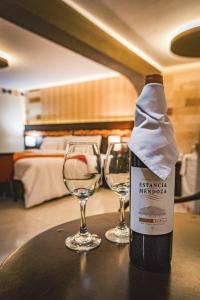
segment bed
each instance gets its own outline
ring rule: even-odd
[[[16,153],[14,156],[14,180],[22,183],[24,192],[23,194],[24,204],[27,209],[31,207],[42,203],[48,200],[56,198],[69,194],[69,193],[64,185],[62,178],[62,169],[64,153],[54,153],[46,153],[41,150],[43,154],[42,156],[36,154],[42,154],[38,152],[34,154],[36,156],[24,155],[16,159]]]
[[[27,138],[30,143],[30,146],[25,153],[15,153],[14,158],[14,180],[21,186],[20,188],[19,199],[23,196],[25,208],[29,208],[55,198],[59,198],[69,194],[69,193],[63,182],[62,175],[62,170],[66,143],[71,142],[76,142],[80,141],[85,142],[93,142],[97,143],[101,152],[102,165],[108,145],[108,137],[120,137],[122,141],[130,136],[133,125],[133,121],[118,121],[116,122],[97,122],[93,123],[59,124],[29,125],[25,125],[25,142]],[[39,149],[32,149],[32,147],[37,148]]]
[[[24,152],[19,153],[15,153],[13,158],[14,164],[14,180],[21,182],[23,186],[24,193],[23,194],[25,208],[29,208],[42,203],[51,199],[59,198],[63,196],[68,195],[69,193],[63,182],[62,174],[62,170],[64,158],[65,149],[68,142],[76,142],[80,141],[85,142],[93,142],[97,143],[100,148],[101,136],[86,136],[82,137],[72,136],[66,136],[61,137],[46,137],[41,145],[40,149],[32,150],[28,150]]]

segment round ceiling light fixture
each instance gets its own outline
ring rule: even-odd
[[[182,26],[175,32],[174,31],[173,37],[171,41],[171,50],[174,54],[186,57],[195,58],[199,58],[200,56],[200,20],[193,20],[195,21],[186,24]]]
[[[8,60],[0,56],[0,68],[4,68],[8,67],[9,63],[8,65]]]

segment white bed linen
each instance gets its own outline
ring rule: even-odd
[[[62,173],[63,164],[64,160],[64,156],[62,157],[38,157],[22,158],[16,161],[14,165],[14,179],[19,180],[23,183],[24,189],[24,193],[25,207],[28,208],[42,203],[51,199],[70,194],[63,182]],[[32,152],[39,153],[51,154],[53,150],[44,150],[46,151],[36,149]],[[102,168],[104,163],[105,155],[101,154],[101,160]],[[66,153],[63,151],[55,151],[52,153],[62,154]],[[91,159],[91,169],[94,165],[94,163]],[[81,166],[81,162],[78,166],[76,172],[77,172]]]
[[[21,159],[15,162],[14,169],[14,179],[22,181],[25,190],[24,197],[25,203],[25,207],[28,208],[44,202],[53,198],[60,197],[69,193],[63,182],[62,175],[62,170],[64,158],[62,157],[35,157],[33,158],[27,158]]]

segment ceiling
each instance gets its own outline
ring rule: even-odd
[[[170,68],[188,66],[197,62],[200,63],[200,59],[196,58],[186,58],[175,55],[170,50],[170,39],[175,31],[184,24],[200,18],[200,0],[123,0],[63,0],[100,27],[105,31],[117,39],[130,49],[138,54],[162,71],[170,70]],[[0,69],[0,87],[11,89],[18,89],[25,90],[87,80],[91,79],[116,76],[117,73],[82,56],[11,23],[3,19],[0,19],[0,57],[3,51],[7,54],[10,66],[6,69]]]
[[[87,80],[116,76],[117,73],[109,69],[80,55],[54,43],[41,37],[5,20],[0,18],[0,53],[3,52],[8,60],[10,66],[5,69],[0,69],[0,87],[8,89],[17,89],[26,90],[74,82],[79,82]]]
[[[200,59],[185,58],[177,56],[170,51],[170,39],[173,34],[178,28],[184,24],[192,21],[198,19],[200,24],[200,0],[123,0],[62,0],[72,6],[91,20],[100,26],[105,30],[123,42],[126,43],[128,47],[135,46],[147,55],[154,65],[160,68],[161,70],[167,67],[183,64],[194,63]]]

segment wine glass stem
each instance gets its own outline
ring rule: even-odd
[[[119,197],[120,202],[119,217],[119,228],[123,228],[125,225],[125,197],[121,197],[123,196]]]
[[[80,209],[81,219],[80,234],[84,234],[88,232],[86,224],[86,218],[85,214],[86,208],[87,199],[83,200],[80,200]]]

